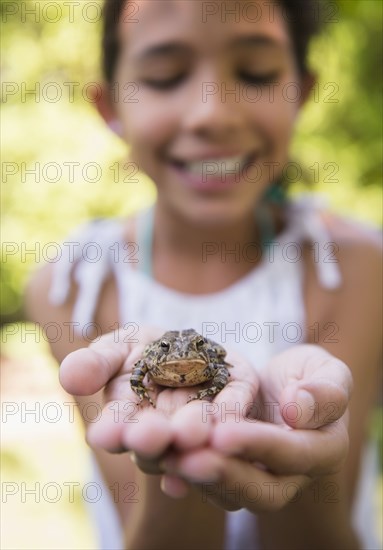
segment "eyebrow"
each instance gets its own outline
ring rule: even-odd
[[[284,48],[285,44],[268,35],[257,34],[259,35],[247,35],[241,36],[233,40],[230,44],[231,47],[254,46],[270,46]]]
[[[139,53],[136,57],[137,60],[142,61],[152,57],[157,57],[169,55],[180,54],[190,54],[190,47],[180,43],[176,42],[170,42],[162,44],[151,46],[142,52]]]
[[[137,61],[144,61],[150,58],[184,54],[190,54],[191,50],[190,46],[179,42],[168,42],[162,44],[150,46],[142,52],[138,53],[135,57]],[[271,37],[267,35],[245,35],[236,38],[227,44],[229,48],[254,47],[267,46],[276,47],[282,49],[285,45]]]

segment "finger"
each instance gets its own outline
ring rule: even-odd
[[[139,419],[140,410],[137,404],[131,401],[129,402],[116,400],[106,404],[102,410],[102,414],[97,420],[97,422],[90,423],[87,428],[86,437],[88,443],[91,447],[102,448],[112,453],[120,453],[129,450],[124,444],[122,436],[123,432],[130,426],[137,423]]]
[[[223,480],[220,485],[213,487],[214,494],[210,495],[210,501],[219,505],[230,511],[245,508],[255,513],[277,511],[289,503],[299,499],[304,488],[309,485],[312,480],[309,476],[304,475],[286,476],[276,475],[240,459],[231,458],[225,464]]]
[[[252,462],[259,462],[263,464],[274,473],[292,475],[296,474],[319,475],[328,475],[338,472],[342,466],[347,455],[348,447],[348,433],[344,422],[340,421],[317,430],[295,430],[288,427],[258,421],[252,422],[243,421],[239,423],[228,423],[215,426],[211,439],[212,447],[227,455],[239,456]]]
[[[234,366],[229,369],[230,375],[229,382],[215,398],[214,403],[215,407],[212,407],[211,413],[214,414],[217,420],[221,420],[228,415],[235,416],[238,418],[246,416],[249,409],[253,404],[259,389],[259,380],[255,369],[246,361],[232,351],[228,353],[227,359],[228,363]]]
[[[277,510],[295,497],[298,491],[309,483],[310,478],[304,475],[292,476],[278,476],[254,466],[246,461],[236,458],[227,458],[209,449],[195,451],[178,457],[167,462],[167,466],[174,475],[180,476],[191,483],[200,487],[204,501],[208,500],[227,510],[235,510],[245,507],[256,512],[260,511]]]
[[[157,410],[146,409],[137,415],[137,422],[125,427],[122,434],[122,441],[125,447],[133,451],[142,459],[151,460],[155,460],[159,459],[171,444],[173,440],[173,436],[169,419],[164,414]]]
[[[352,379],[351,372],[345,364],[322,348],[311,344],[295,346],[273,357],[268,366],[261,374],[264,393],[268,399],[274,403],[278,402],[283,420],[289,425],[295,427],[315,428],[342,417],[346,409],[352,390]],[[295,403],[300,408],[303,414],[296,417],[287,413],[288,405]]]
[[[327,380],[306,381],[299,385],[292,384],[286,387],[282,392],[280,400],[281,415],[286,423],[295,428],[315,429],[330,423],[338,421],[346,412],[349,401],[349,397],[342,387],[337,386]]]
[[[169,422],[161,412],[150,409],[144,405],[138,406],[136,403],[116,400],[108,403],[103,409],[101,416],[97,421],[88,426],[86,437],[89,444],[93,447],[98,447],[113,453],[132,451],[142,455],[142,460],[160,456],[169,445],[172,438]]]
[[[206,493],[210,492],[208,500],[230,511],[246,508],[254,513],[276,511],[280,510],[289,503],[299,499],[303,489],[311,483],[311,478],[305,475],[285,476],[275,475],[254,465],[240,459],[231,458],[225,463],[222,483],[212,485],[208,488],[203,489]]]
[[[180,476],[192,483],[219,482],[223,475],[223,461],[228,459],[222,456],[222,457],[215,451],[206,448],[188,452],[188,453],[169,456],[164,459],[161,464],[167,474]]]
[[[286,423],[297,428],[316,428],[338,420],[346,411],[352,390],[352,377],[349,368],[341,361],[317,346],[304,346],[306,350],[306,356],[299,379],[287,384],[281,393],[280,400],[281,414]],[[294,415],[294,405],[297,410]]]
[[[101,337],[97,342],[93,343],[87,348],[82,348],[71,353],[65,358],[61,364],[59,376],[60,382],[65,390],[73,395],[92,395],[104,387],[108,380],[114,376],[122,366],[129,351],[129,344],[124,341],[122,330],[115,333],[110,333]]]
[[[206,414],[204,410],[213,404],[203,401],[192,401],[175,412],[171,418],[171,427],[174,438],[174,444],[177,449],[185,451],[206,445],[208,442],[212,427],[212,417]]]
[[[132,461],[143,473],[150,475],[159,475],[163,474],[163,469],[161,469],[159,462],[156,460],[148,459],[139,455],[137,455],[134,451],[130,451],[129,454]]]
[[[131,331],[121,329],[104,335],[98,340],[90,344],[89,348],[84,348],[74,351],[65,358],[61,364],[59,376],[60,382],[65,390],[73,395],[92,395],[104,387],[107,382],[121,370],[130,372],[132,365],[140,356],[145,346],[161,333],[160,329],[153,327],[145,327],[140,332],[139,342],[132,341]]]
[[[234,416],[237,421],[244,416],[246,416],[249,406],[252,406],[258,389],[258,380],[255,373],[248,364],[241,363],[242,360],[236,360],[231,382],[216,396],[214,402],[202,401],[192,401],[187,405],[177,410],[173,415],[171,420],[174,433],[174,442],[177,448],[184,451],[203,446],[207,443],[213,422],[221,420],[227,416]]]
[[[164,475],[161,479],[161,490],[168,496],[174,498],[185,498],[189,494],[190,490],[190,486],[187,482],[180,478],[176,476],[168,475]]]

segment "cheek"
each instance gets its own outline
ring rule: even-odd
[[[156,100],[151,101],[147,100],[143,94],[137,94],[135,103],[123,106],[120,113],[125,130],[125,134],[127,141],[133,150],[142,149],[145,157],[152,155],[161,150],[171,139],[177,127],[177,121],[171,106],[164,104],[161,109]]]
[[[269,144],[270,153],[278,157],[279,162],[283,162],[288,155],[290,143],[299,110],[299,102],[295,99],[296,93],[296,88],[291,87],[291,95],[286,94],[290,90],[283,84],[269,88],[265,87],[262,91],[262,95],[254,113],[254,118]]]

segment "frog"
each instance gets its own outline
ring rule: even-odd
[[[201,389],[194,395],[189,396],[188,402],[197,399],[201,400],[215,396],[227,385],[230,375],[228,368],[233,366],[225,361],[226,351],[224,347],[202,335],[192,328],[184,330],[170,330],[165,332],[162,337],[152,342],[146,346],[141,357],[134,365],[130,380],[131,389],[138,395],[141,403],[145,397],[152,406],[156,406],[143,382],[146,375],[148,379],[161,386],[173,388],[195,386],[206,382],[210,382],[209,386]]]

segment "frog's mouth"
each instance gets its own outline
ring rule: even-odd
[[[189,374],[195,371],[200,371],[207,366],[205,361],[201,359],[187,359],[183,360],[180,359],[176,360],[167,362],[162,365],[162,369],[170,372],[182,374]]]

